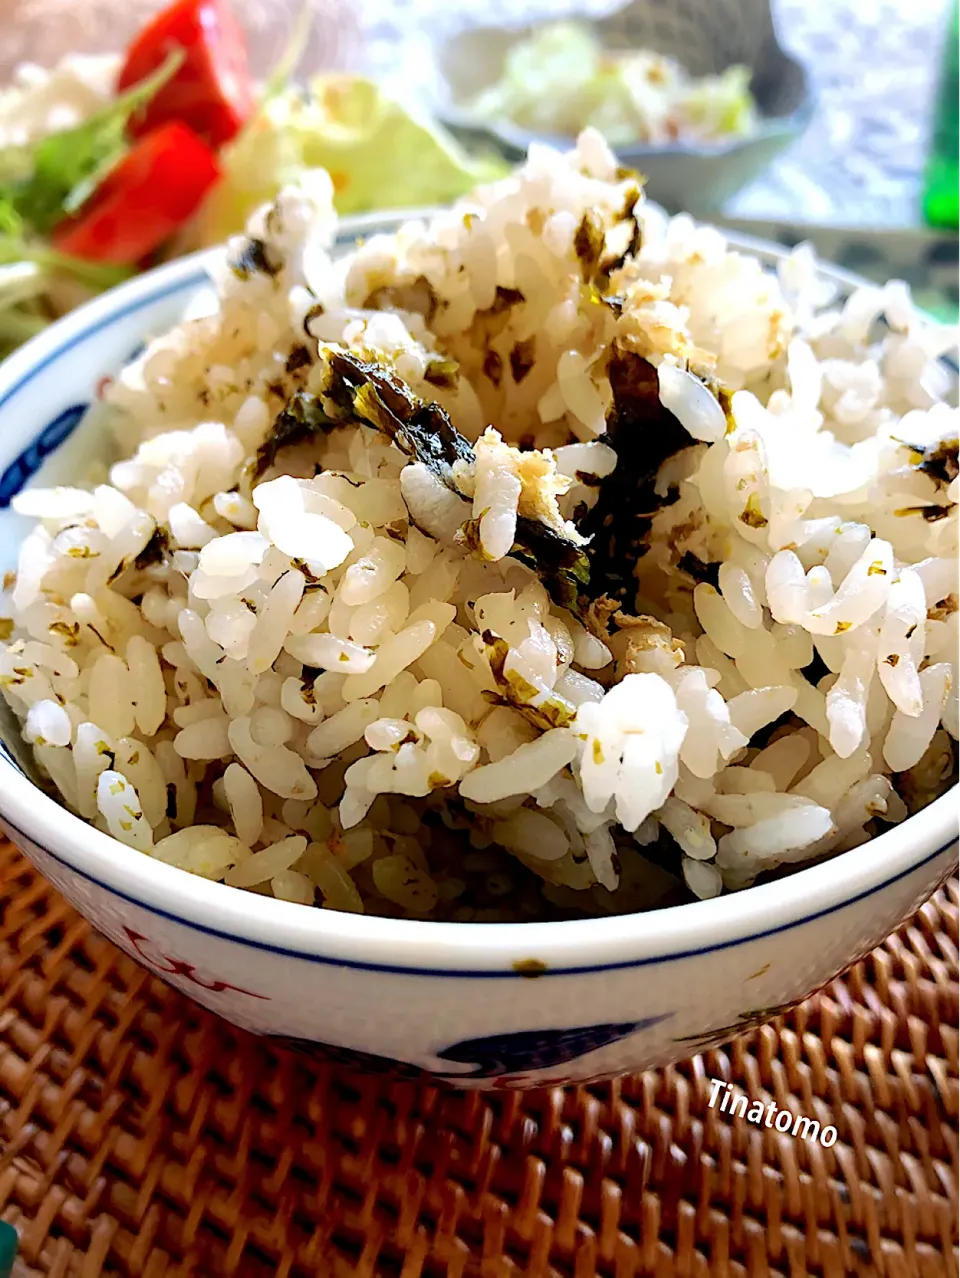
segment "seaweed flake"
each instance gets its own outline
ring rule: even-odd
[[[613,401],[603,439],[617,454],[617,465],[601,484],[599,499],[588,513],[581,531],[592,538],[586,550],[593,593],[614,598],[622,606],[632,610],[636,592],[634,569],[637,561],[648,549],[645,543],[655,512],[665,503],[655,492],[656,478],[662,463],[694,442],[675,416],[660,403],[657,370],[648,360],[615,344],[610,353],[609,372]]]
[[[474,458],[473,447],[454,427],[445,411],[437,404],[423,401],[391,370],[346,351],[332,350],[329,355],[329,381],[324,391],[338,407],[348,410],[355,417],[388,435],[407,455],[424,464],[452,490],[457,491],[452,476],[452,467],[457,461],[472,462]]]
[[[585,549],[540,522],[521,516],[517,521],[511,556],[534,570],[556,604],[578,613],[584,604],[584,592],[591,583],[591,564]]]
[[[761,529],[767,526],[768,520],[763,512],[758,494],[755,492],[750,494],[743,510],[738,517],[741,522],[753,529]]]
[[[346,351],[332,350],[329,355],[329,379],[323,393],[345,412],[350,405],[354,417],[388,435],[404,453],[428,469],[467,504],[453,477],[455,462],[473,463],[475,456],[471,443],[456,430],[445,411],[438,404],[421,401],[394,372]],[[536,520],[519,517],[511,556],[535,569],[554,601],[567,608],[577,607],[579,596],[590,581],[589,560],[580,546]]]
[[[293,346],[287,358],[285,365],[285,369],[286,373],[291,374],[308,365],[312,362],[312,358],[308,349],[305,345],[298,343]]]
[[[307,440],[315,435],[335,428],[340,424],[325,412],[317,396],[305,391],[297,391],[288,401],[276,418],[270,433],[258,449],[253,464],[253,478],[258,479],[273,465],[280,450],[284,447]]]
[[[457,543],[467,554],[481,555],[480,524],[480,518],[468,518],[461,526],[456,538]]]
[[[581,274],[585,283],[593,279],[597,272],[605,245],[605,232],[601,218],[595,211],[587,209],[574,235],[573,247],[580,264]]]
[[[949,515],[953,507],[931,506],[927,506],[922,509],[921,514],[924,520],[929,523],[937,522]]]
[[[631,221],[633,227],[626,247],[614,260],[602,263],[602,275],[608,280],[615,271],[623,267],[627,260],[640,252],[643,237],[642,224],[635,212],[636,206],[641,197],[642,191],[639,180],[627,188],[622,208],[617,220],[618,224],[627,221]],[[625,170],[625,176],[636,178],[636,174]]]
[[[305,590],[314,589],[320,589],[324,593],[328,593],[320,577],[313,573],[305,560],[297,557],[291,557],[291,564],[302,573],[306,580]],[[249,601],[243,600],[251,610],[256,614],[256,609]]]
[[[483,371],[495,388],[499,388],[502,379],[503,369],[503,362],[501,357],[494,349],[488,349],[483,360]]]
[[[430,384],[440,389],[455,389],[459,372],[459,366],[455,360],[437,356],[431,358],[424,372],[424,379]]]
[[[953,508],[952,506],[942,506],[934,504],[909,506],[897,509],[894,513],[896,517],[907,517],[913,515],[920,515],[927,523],[934,523],[948,516]]]
[[[928,610],[927,615],[929,620],[941,622],[947,621],[951,615],[958,611],[958,597],[957,593],[951,593]],[[906,637],[910,637],[911,631]]]
[[[956,437],[945,439],[924,449],[908,445],[915,453],[922,457],[916,468],[932,479],[938,488],[946,488],[955,480],[960,472],[960,440]]]
[[[504,701],[515,708],[537,727],[544,731],[554,728],[568,726],[576,716],[576,706],[560,695],[554,692],[547,694],[513,671],[507,671],[505,667],[510,650],[508,643],[490,631],[484,631],[481,637],[485,653],[495,682]]]
[[[313,335],[310,330],[310,324],[316,319],[322,317],[325,313],[325,308],[323,304],[318,302],[314,304],[307,310],[302,323],[303,329],[306,335],[312,339]]]
[[[698,583],[705,583],[709,584],[719,591],[719,563],[705,563],[690,551],[686,551],[679,559],[677,563],[677,568]]]
[[[522,341],[518,341],[510,352],[509,359],[512,376],[515,384],[521,383],[534,365],[536,357],[536,339],[535,335]]]
[[[158,525],[144,547],[135,558],[133,566],[137,570],[144,570],[149,567],[164,562],[169,552],[169,537],[166,531]]]
[[[496,286],[494,303],[482,314],[499,315],[516,305],[525,301],[525,295],[518,289],[501,286]]]
[[[282,264],[273,258],[265,242],[256,236],[246,240],[239,256],[231,260],[229,264],[231,270],[240,280],[246,280],[257,274],[265,274],[272,278],[276,277],[282,268]]]
[[[486,347],[506,329],[510,321],[512,308],[526,301],[525,295],[517,289],[497,285],[492,303],[489,307],[476,311],[469,331],[477,346]]]
[[[363,305],[364,310],[398,310],[421,315],[429,325],[441,304],[441,300],[434,287],[422,273],[409,283],[382,286],[371,291]]]

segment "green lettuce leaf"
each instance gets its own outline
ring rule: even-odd
[[[183,59],[183,51],[174,51],[157,71],[75,127],[50,134],[31,146],[6,147],[0,150],[0,229],[18,231],[22,229],[43,235],[84,203],[127,150],[126,133],[128,123],[133,114],[151,99],[176,71]]]
[[[39,239],[22,239],[19,234],[4,233],[0,228],[0,358],[43,329],[51,320],[51,312],[62,308],[51,306],[50,294],[68,292],[70,304],[76,305],[91,294],[112,286],[131,274],[127,269],[82,261],[58,252]],[[8,216],[0,226],[16,229],[17,223]]]
[[[0,233],[0,267],[15,264],[32,264],[49,272],[59,272],[95,290],[108,288],[130,277],[133,272],[130,268],[90,262],[62,253],[39,241],[22,239],[12,235]]]
[[[296,181],[306,169],[327,169],[334,185],[336,210],[342,215],[387,207],[406,207],[451,201],[480,182],[500,176],[507,170],[501,161],[468,156],[444,130],[417,119],[370,80],[352,74],[332,74],[312,78],[307,94],[291,89],[269,95],[250,124],[221,155],[223,173],[190,237],[193,244],[214,244],[242,230],[249,213],[274,196],[281,185]]]
[[[338,211],[343,214],[389,206],[400,207],[443,202],[463,193],[478,182],[506,170],[494,163],[478,161],[466,154],[444,130],[413,117],[402,105],[386,96],[373,82],[357,76],[326,76],[311,81],[311,90],[323,123],[305,139],[304,160],[309,167],[323,167],[331,174]]]

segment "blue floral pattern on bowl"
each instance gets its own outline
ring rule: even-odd
[[[53,452],[72,434],[88,409],[89,405],[77,403],[64,410],[37,435],[36,439],[0,474],[0,509],[8,507],[12,499],[41,467],[45,459]]]
[[[638,1020],[568,1028],[547,1028],[502,1033],[456,1042],[436,1052],[437,1060],[473,1066],[470,1070],[448,1074],[345,1047],[289,1037],[270,1037],[273,1043],[315,1059],[352,1066],[364,1074],[386,1074],[405,1079],[457,1082],[482,1079],[487,1080],[509,1079],[514,1082],[534,1071],[553,1070],[668,1019],[673,1013],[665,1013]],[[566,1076],[552,1076],[541,1081],[556,1084],[567,1081]]]
[[[563,1029],[539,1029],[500,1034],[466,1040],[451,1045],[436,1053],[439,1059],[453,1063],[473,1065],[472,1071],[456,1076],[460,1078],[494,1078],[536,1070],[553,1069],[667,1019],[670,1014],[666,1013],[631,1022],[611,1023]]]

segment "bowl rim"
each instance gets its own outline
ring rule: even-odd
[[[767,113],[758,107],[757,126],[752,132],[709,143],[675,141],[661,146],[639,141],[610,146],[619,157],[632,163],[654,158],[687,156],[701,158],[720,159],[749,148],[758,143],[774,139],[786,141],[801,134],[811,122],[817,107],[817,96],[810,76],[804,63],[781,46],[774,31],[776,50],[783,63],[789,63],[800,77],[802,96],[793,109],[781,115]],[[489,120],[477,116],[467,105],[455,102],[451,94],[449,100],[431,103],[437,119],[446,127],[477,142],[492,141],[512,153],[525,153],[532,143],[564,148],[573,144],[576,137],[526,130],[509,119]],[[540,28],[554,23],[556,18],[546,17],[520,24],[483,23],[448,35],[434,42],[431,48],[434,76],[450,91],[452,83],[441,67],[442,53],[451,46],[488,33],[507,35],[513,43]],[[599,29],[602,38],[603,18],[587,20],[587,25]],[[752,76],[757,67],[750,66]]]
[[[543,975],[584,974],[691,957],[772,936],[835,913],[887,887],[947,853],[957,844],[957,786],[916,814],[862,846],[750,890],[645,913],[559,922],[469,923],[387,919],[291,904],[208,881],[133,851],[61,806],[0,753],[0,821],[15,839],[31,843],[80,878],[132,904],[206,934],[257,949],[331,965],[395,973],[452,977],[520,977],[531,960],[543,965]],[[0,406],[24,385],[44,375],[75,342],[179,290],[201,289],[206,268],[223,250],[214,248],[190,255],[138,276],[70,313],[15,352],[0,368]],[[380,213],[340,221],[341,240],[426,212],[412,209],[396,215]],[[750,237],[726,234],[731,243],[779,258],[786,250]],[[856,276],[824,264],[830,276],[849,286],[864,283]]]

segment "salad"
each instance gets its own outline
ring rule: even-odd
[[[328,74],[295,86],[290,80],[307,31],[299,30],[287,55],[265,85],[256,84],[249,73],[245,35],[227,0],[175,0],[139,32],[123,55],[68,56],[51,69],[22,66],[14,84],[0,94],[0,355],[4,355],[79,301],[170,255],[218,242],[242,228],[251,210],[312,169],[328,170],[339,213],[448,201],[499,170],[498,162],[468,157],[440,127],[417,119],[363,76]]]
[[[474,100],[470,108],[481,118],[493,123],[509,122],[535,133],[574,137],[585,127],[596,127],[614,147],[640,142],[662,145],[681,139],[710,143],[750,133],[756,126],[756,105],[749,89],[750,69],[736,64],[717,75],[694,78],[674,59],[648,50],[622,52],[605,49],[588,26],[575,22],[557,22],[544,25],[508,50],[501,77]]]

